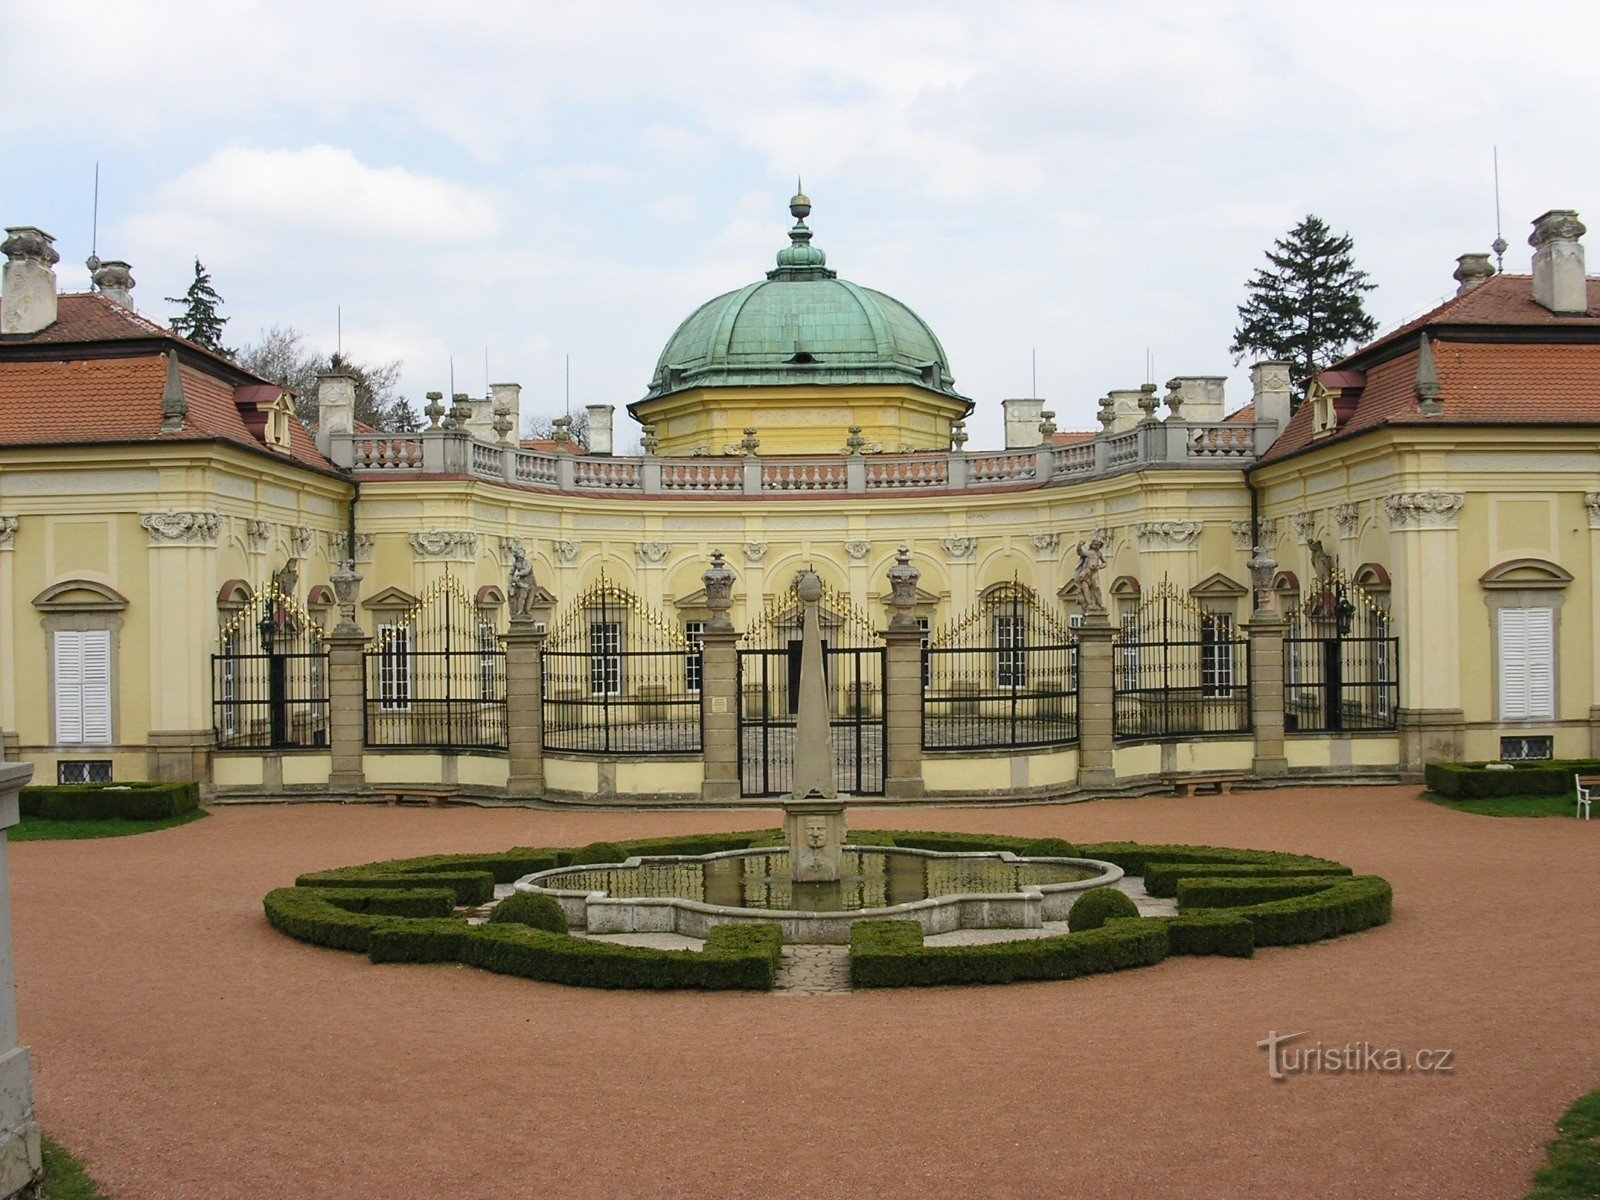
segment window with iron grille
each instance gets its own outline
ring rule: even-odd
[[[112,765],[111,760],[59,760],[57,766],[58,784],[68,785],[85,784],[100,784],[113,782]]]
[[[699,693],[702,687],[703,667],[703,637],[706,625],[704,621],[693,620],[685,623],[684,634],[690,649],[685,661],[685,690],[690,693]]]
[[[617,695],[621,693],[622,670],[621,647],[621,625],[616,622],[592,622],[589,628],[590,654],[590,690],[592,695]]]
[[[931,661],[926,652],[930,647],[931,625],[930,617],[916,617],[917,628],[921,631],[920,648],[923,652],[921,658],[922,685],[925,690],[929,687],[931,678]]]
[[[1233,629],[1233,618],[1226,614],[1210,612],[1203,617],[1201,632],[1201,673],[1202,695],[1213,698],[1231,696],[1234,686],[1234,657],[1236,641]]]
[[[1018,615],[1003,614],[995,616],[994,623],[996,654],[996,686],[1001,689],[1021,689],[1027,685],[1027,662],[1024,648],[1026,644],[1026,631],[1024,619]]]
[[[412,651],[412,628],[406,623],[381,625],[379,631],[379,702],[383,711],[410,711],[413,694],[414,662]]]
[[[478,664],[479,696],[482,701],[493,702],[499,698],[500,692],[498,681],[500,656],[500,643],[495,627],[485,620],[478,626]]]
[[[1549,760],[1553,758],[1553,736],[1509,736],[1500,738],[1500,761],[1526,761]]]

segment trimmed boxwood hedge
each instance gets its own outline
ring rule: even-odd
[[[552,933],[567,934],[569,929],[564,911],[559,903],[551,896],[538,893],[518,892],[495,905],[487,919],[490,924],[511,923],[542,929]]]
[[[1068,913],[1067,922],[1070,932],[1085,932],[1100,928],[1111,919],[1140,916],[1137,907],[1131,898],[1115,887],[1101,886],[1083,893],[1073,904]]]
[[[1130,875],[1143,875],[1151,895],[1176,894],[1183,911],[1175,917],[1113,918],[1096,931],[981,945],[927,947],[915,922],[865,922],[852,930],[852,977],[860,987],[1047,979],[1146,965],[1176,954],[1250,956],[1256,946],[1309,942],[1383,924],[1392,916],[1392,891],[1386,881],[1319,857],[1235,848],[1112,842],[1081,844],[1074,855],[1116,862]],[[532,872],[572,864],[582,851],[554,848],[518,848],[500,853],[426,856],[311,873],[265,897],[266,916],[278,930],[318,945],[367,953],[377,961],[453,961],[532,978],[603,987],[771,988],[782,949],[777,925],[718,926],[702,951],[657,951],[585,939],[505,921],[476,926],[449,915],[455,905],[479,905],[492,897],[493,887]],[[851,835],[857,844],[1042,854],[1042,840],[983,834],[870,830]],[[782,843],[776,830],[594,844],[584,849],[614,856],[696,854]]]
[[[20,815],[54,820],[97,820],[120,819],[144,821],[164,820],[197,810],[199,806],[199,784],[192,782],[142,782],[126,784],[52,785],[27,786],[21,789],[19,799]]]
[[[1509,763],[1511,769],[1488,769],[1487,763],[1430,763],[1425,766],[1425,782],[1428,790],[1442,797],[1459,800],[1531,795],[1554,796],[1574,793],[1574,775],[1600,775],[1600,760],[1543,760]]]
[[[1301,876],[1277,878],[1214,877],[1185,877],[1177,882],[1177,902],[1181,914],[1196,909],[1233,909],[1311,894],[1329,889],[1339,877],[1331,876]]]
[[[1343,865],[1311,866],[1300,864],[1198,863],[1148,862],[1144,872],[1144,885],[1149,896],[1160,898],[1176,898],[1179,879],[1226,876],[1237,878],[1312,876],[1353,876],[1352,868]]]
[[[1123,917],[1087,933],[973,945],[925,947],[921,926],[913,921],[865,921],[852,926],[851,977],[855,987],[878,987],[1009,983],[1015,981],[1061,979],[1150,965],[1162,960],[1168,954],[1168,931],[1164,923]]]

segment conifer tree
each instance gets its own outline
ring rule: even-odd
[[[1366,273],[1353,267],[1353,240],[1348,234],[1334,237],[1322,219],[1310,214],[1266,253],[1272,268],[1258,268],[1246,286],[1249,296],[1238,308],[1239,322],[1230,349],[1236,364],[1248,353],[1295,363],[1297,392],[1301,395],[1318,373],[1377,330],[1377,321],[1366,312],[1362,294],[1375,289]]]
[[[197,256],[194,264],[195,278],[182,297],[165,297],[166,302],[184,305],[184,311],[170,321],[170,326],[173,331],[219,354],[232,357],[234,352],[222,345],[222,330],[228,319],[217,312],[223,300],[213,287],[210,276]]]

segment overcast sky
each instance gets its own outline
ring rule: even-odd
[[[564,354],[572,357],[572,402],[625,404],[642,396],[663,342],[697,303],[758,278],[786,242],[787,201],[799,173],[816,207],[809,224],[840,275],[905,300],[941,335],[960,390],[977,401],[973,446],[999,444],[1001,398],[1030,394],[1030,353],[1061,428],[1092,428],[1097,397],[1144,381],[1147,347],[1158,383],[1176,374],[1230,374],[1230,402],[1248,399],[1248,378],[1227,353],[1244,283],[1271,242],[1309,211],[1354,236],[1358,262],[1379,286],[1368,306],[1386,328],[1450,295],[1455,255],[1487,249],[1496,232],[1491,147],[1498,143],[1507,270],[1528,271],[1530,220],[1550,207],[1575,207],[1600,228],[1600,81],[1591,5],[1525,3],[930,3],[471,3],[0,3],[5,32],[0,221],[39,225],[58,238],[63,288],[86,287],[94,162],[101,166],[99,255],[132,262],[138,307],[165,320],[200,256],[224,298],[231,346],[281,322],[331,350],[341,305],[345,351],[357,359],[403,358],[406,394],[447,389],[451,355],[458,389],[483,394],[484,374],[524,384],[524,410],[560,411]]]

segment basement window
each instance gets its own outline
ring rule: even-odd
[[[1511,736],[1500,738],[1500,759],[1507,762],[1549,760],[1553,759],[1553,736]]]
[[[58,784],[65,785],[98,784],[110,784],[113,780],[111,760],[59,760],[57,766]]]

